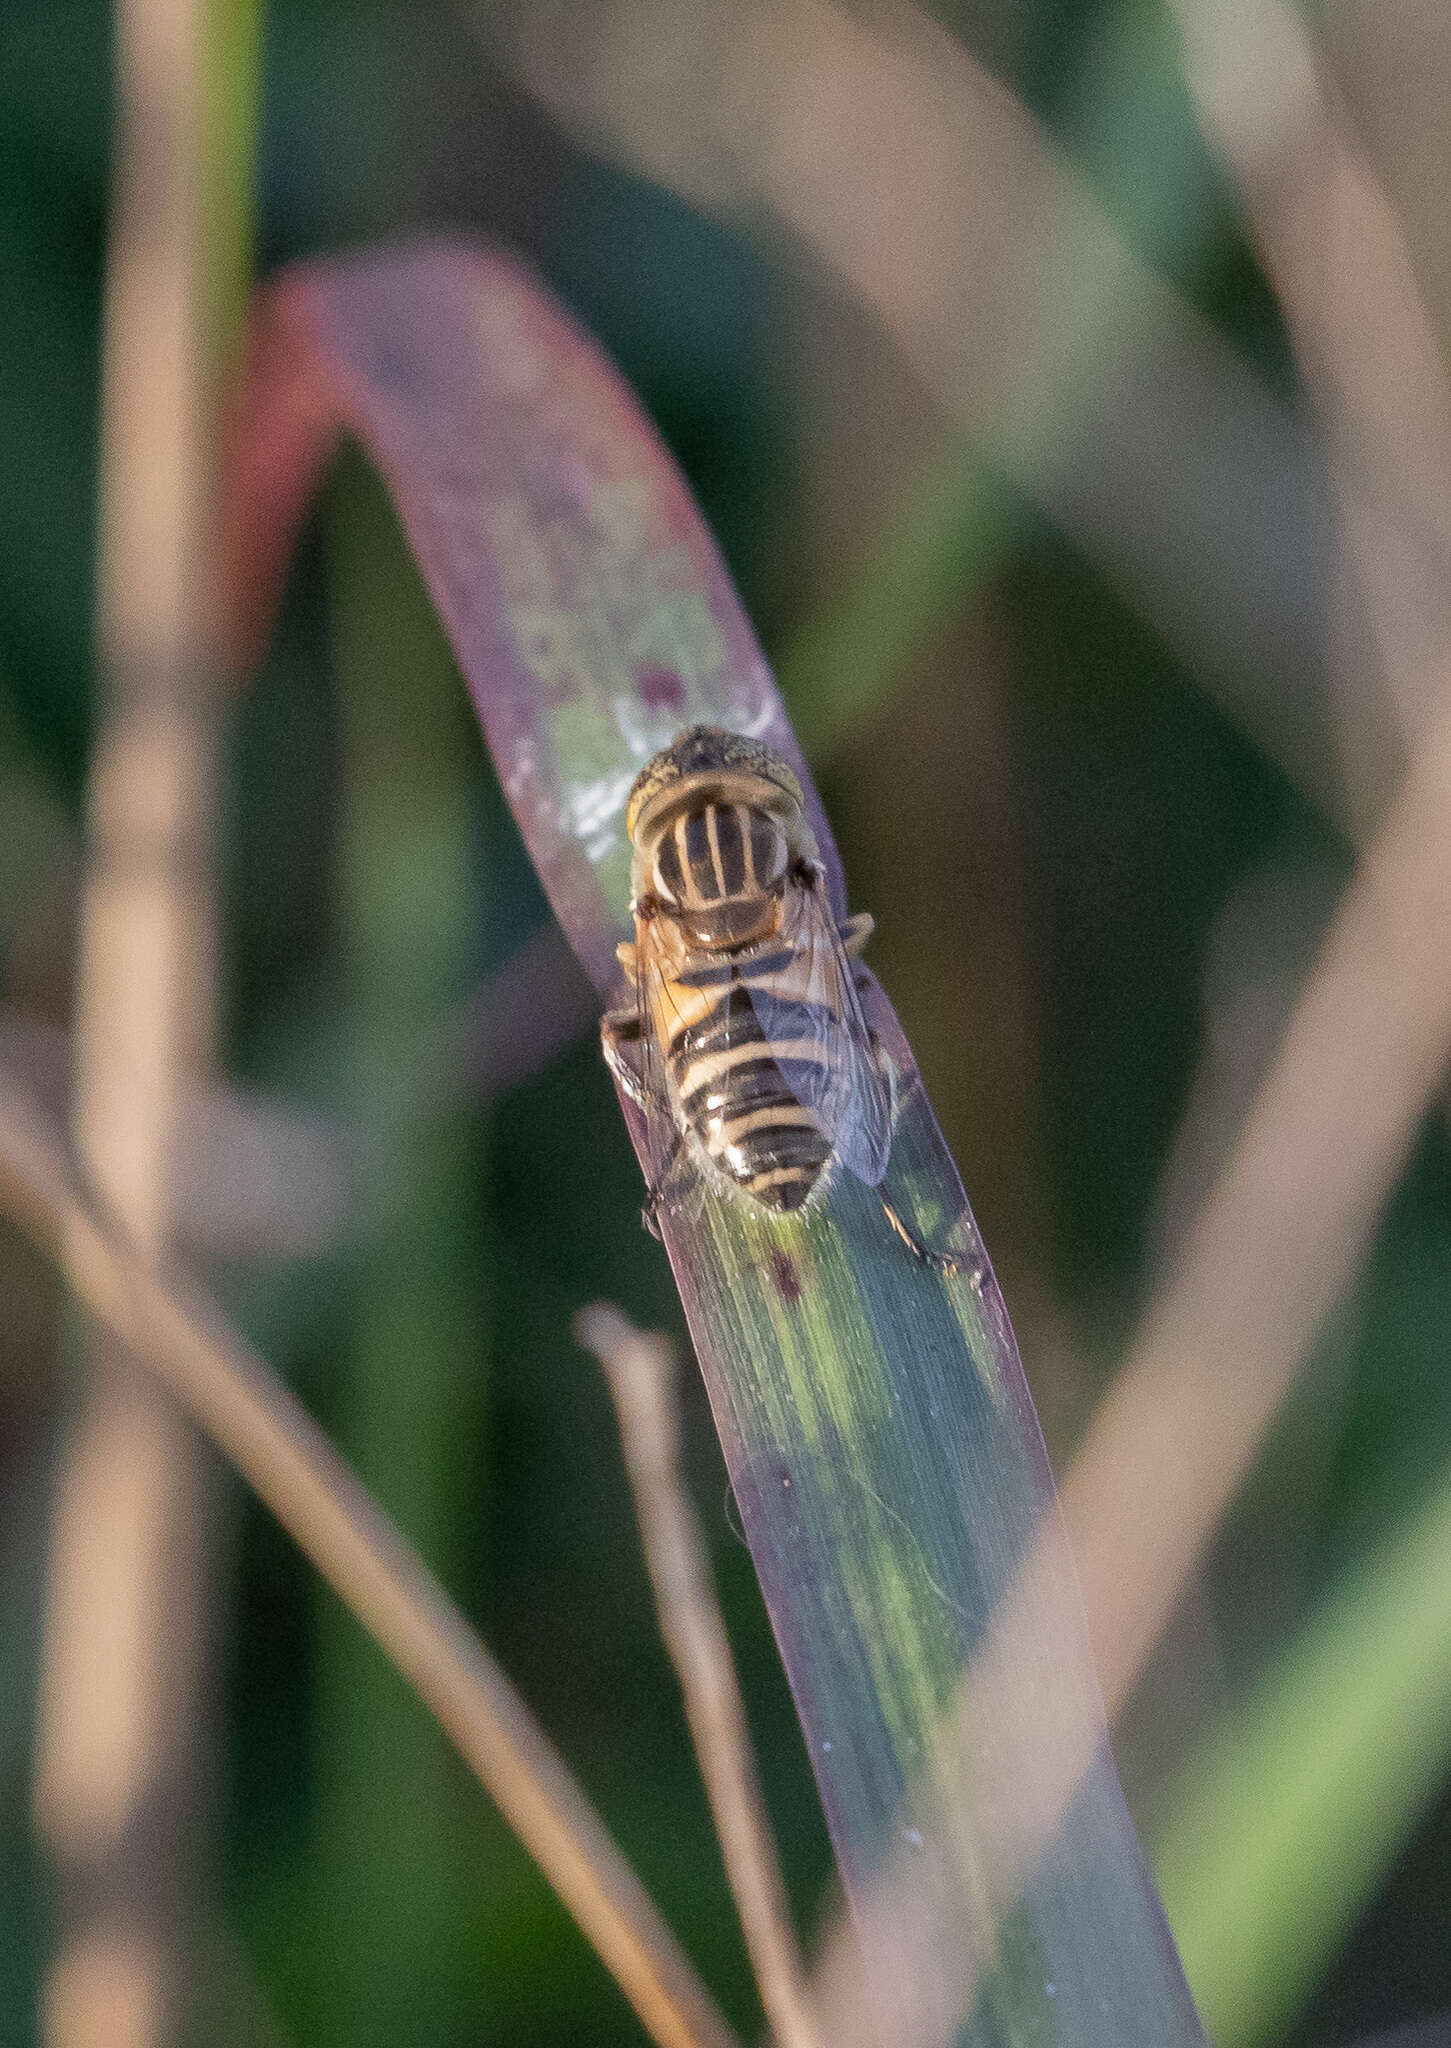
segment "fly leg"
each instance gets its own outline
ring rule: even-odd
[[[870,970],[863,964],[860,957],[862,950],[874,931],[875,921],[871,913],[858,913],[847,918],[838,925],[838,932],[846,958],[851,964],[852,980],[859,996],[864,998],[872,982]]]
[[[637,1062],[641,1046],[641,1026],[637,1007],[622,1005],[606,1013],[601,1022],[601,1044],[607,1067],[631,1102],[646,1113],[659,1106],[655,1095]],[[659,1241],[658,1207],[681,1163],[682,1141],[677,1130],[663,1164],[649,1185],[641,1212],[642,1226]]]
[[[663,1241],[658,1212],[661,1199],[665,1196],[681,1162],[682,1140],[677,1132],[663,1166],[647,1189],[646,1198],[641,1210],[641,1222],[646,1231],[658,1241]]]
[[[925,1268],[947,1275],[957,1275],[966,1272],[970,1284],[976,1293],[981,1291],[986,1275],[984,1264],[974,1256],[965,1260],[955,1254],[935,1250],[922,1243],[885,1196],[880,1196],[881,1206],[888,1223],[914,1259]]]
[[[879,1198],[885,1218],[910,1255],[924,1268],[949,1276],[965,1273],[974,1291],[980,1292],[986,1277],[985,1263],[971,1253],[965,1256],[934,1249],[921,1241],[886,1196],[879,1192]],[[875,1030],[869,1028],[868,1035],[873,1056],[888,1082],[892,1098],[891,1119],[894,1129],[900,1107],[899,1084],[896,1066]]]
[[[645,1080],[632,1054],[638,1053],[641,1039],[640,1021],[637,1007],[632,1002],[629,1007],[621,1006],[605,1013],[601,1020],[601,1042],[604,1059],[611,1073],[632,1102],[642,1108],[647,1107],[647,1089]]]

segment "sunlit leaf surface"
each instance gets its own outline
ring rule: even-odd
[[[956,1273],[921,1267],[889,1228],[876,1194],[845,1175],[809,1214],[774,1219],[713,1193],[666,1208],[662,1227],[857,1920],[874,2014],[887,2048],[996,2043],[1161,2048],[1202,2038],[1102,1737],[1076,1593],[1061,1567],[1037,1593],[1033,1631],[979,1716],[979,1659],[1053,1502],[1050,1477],[1006,1313],[911,1057],[883,995],[871,993],[872,1021],[896,1063],[902,1107],[885,1192],[922,1240],[958,1255]],[[229,513],[238,644],[256,644],[315,474],[340,430],[361,439],[388,483],[479,710],[503,784],[562,925],[605,997],[616,989],[615,943],[629,931],[624,799],[638,768],[685,726],[702,721],[762,736],[802,766],[776,693],[720,559],[675,468],[619,379],[531,276],[500,256],[435,242],[287,273],[258,310]],[[1035,1829],[1022,1823],[1064,1774],[1065,1730],[1088,1730],[1087,1765]],[[809,801],[840,906],[837,859],[813,797]]]

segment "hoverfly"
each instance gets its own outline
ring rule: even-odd
[[[760,742],[697,725],[653,758],[638,777],[627,800],[626,827],[633,849],[631,900],[636,940],[618,948],[629,998],[602,1020],[605,1059],[649,1119],[652,1181],[645,1216],[652,1226],[656,1201],[689,1170],[776,1214],[804,1209],[824,1191],[841,1165],[871,1187],[879,1187],[888,1166],[894,1117],[892,1073],[865,1018],[851,962],[874,928],[870,915],[835,921],[799,784],[786,762]],[[883,1197],[887,1219],[917,1258],[951,1268],[956,1261],[925,1251]]]

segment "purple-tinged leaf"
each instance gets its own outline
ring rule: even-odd
[[[957,1176],[886,998],[869,990],[870,1019],[898,1069],[900,1105],[887,1196],[920,1239],[956,1254],[956,1273],[921,1266],[890,1229],[876,1193],[844,1174],[810,1210],[778,1218],[715,1191],[662,1209],[661,1224],[857,1920],[874,2014],[887,2048],[1062,2043],[1077,2048],[1185,2048],[1203,2039],[1113,1774],[1071,1573],[1038,1538],[1057,1529],[1051,1481],[1010,1328]],[[312,482],[338,431],[355,433],[385,476],[476,703],[503,783],[562,926],[602,993],[615,988],[614,944],[629,931],[625,796],[640,767],[684,727],[701,721],[765,738],[801,772],[838,910],[845,906],[839,864],[778,698],[719,556],[676,469],[615,372],[529,273],[500,255],[437,241],[293,270],[259,304],[227,526],[238,644],[257,638]],[[621,1100],[642,1157],[641,1117]]]
[[[628,930],[628,855],[621,826],[624,800],[638,767],[685,726],[706,720],[763,738],[806,772],[776,692],[727,573],[681,476],[619,376],[528,270],[502,255],[440,241],[292,268],[260,296],[234,428],[235,453],[225,526],[229,622],[240,653],[255,651],[316,478],[342,430],[358,438],[384,477],[456,653],[528,847],[567,935],[602,993],[619,979],[613,946]],[[831,841],[818,807],[813,820],[827,850]]]

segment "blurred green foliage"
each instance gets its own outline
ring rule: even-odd
[[[1265,962],[1205,963],[1240,892],[1257,886],[1285,913],[1266,957],[1299,961],[1348,864],[1344,845],[1055,534],[961,454],[939,447],[893,503],[860,506],[850,553],[822,575],[808,545],[822,457],[799,413],[792,331],[852,319],[781,245],[752,240],[583,155],[494,70],[466,10],[397,0],[273,0],[266,19],[255,249],[260,262],[443,221],[521,244],[618,358],[688,469],[819,760],[857,904],[878,913],[875,963],[896,999],[1022,1321],[1025,1356],[1057,1453],[1065,1450],[1162,1260],[1191,1162],[1182,1136],[1214,1073],[1206,1028]],[[655,1636],[605,1394],[568,1335],[572,1312],[604,1293],[645,1323],[679,1327],[664,1257],[638,1228],[639,1178],[590,1039],[499,1100],[421,1118],[389,1086],[430,1019],[499,968],[547,915],[378,487],[347,463],[306,536],[266,668],[234,710],[226,820],[230,1069],[363,1127],[362,1201],[346,1239],[290,1267],[223,1259],[218,1274],[238,1310],[461,1597],[582,1776],[734,2019],[758,2021],[666,1662]],[[418,1711],[252,1503],[236,1502],[230,1608],[219,1618],[221,1728],[211,1869],[219,1937],[203,1964],[198,2043],[629,2043],[639,2032],[549,1893]],[[98,333],[109,133],[110,20],[99,0],[7,0],[0,29],[0,961],[6,1009],[64,1026],[92,658]],[[1281,1645],[1451,1460],[1451,1153],[1434,1121],[1386,1216],[1361,1291],[1327,1336],[1123,1736],[1125,1773],[1145,1812],[1161,1813],[1191,1741],[1260,1682]],[[1290,355],[1223,182],[1197,135],[1155,7],[1026,0],[952,15],[1052,123],[1138,245],[1288,392]],[[0,1251],[0,2043],[31,2044],[45,1902],[27,1824],[27,1759],[56,1388],[56,1288],[7,1233]],[[1451,2005],[1451,1804],[1443,1794],[1361,1904],[1307,2009],[1275,2038],[1308,2048]],[[820,1900],[828,1859],[809,1774],[699,1394],[686,1438],[800,1914]],[[1046,1300],[1076,1341],[1077,1377],[1039,1363]],[[828,393],[833,437],[849,448],[873,402],[870,389]]]

